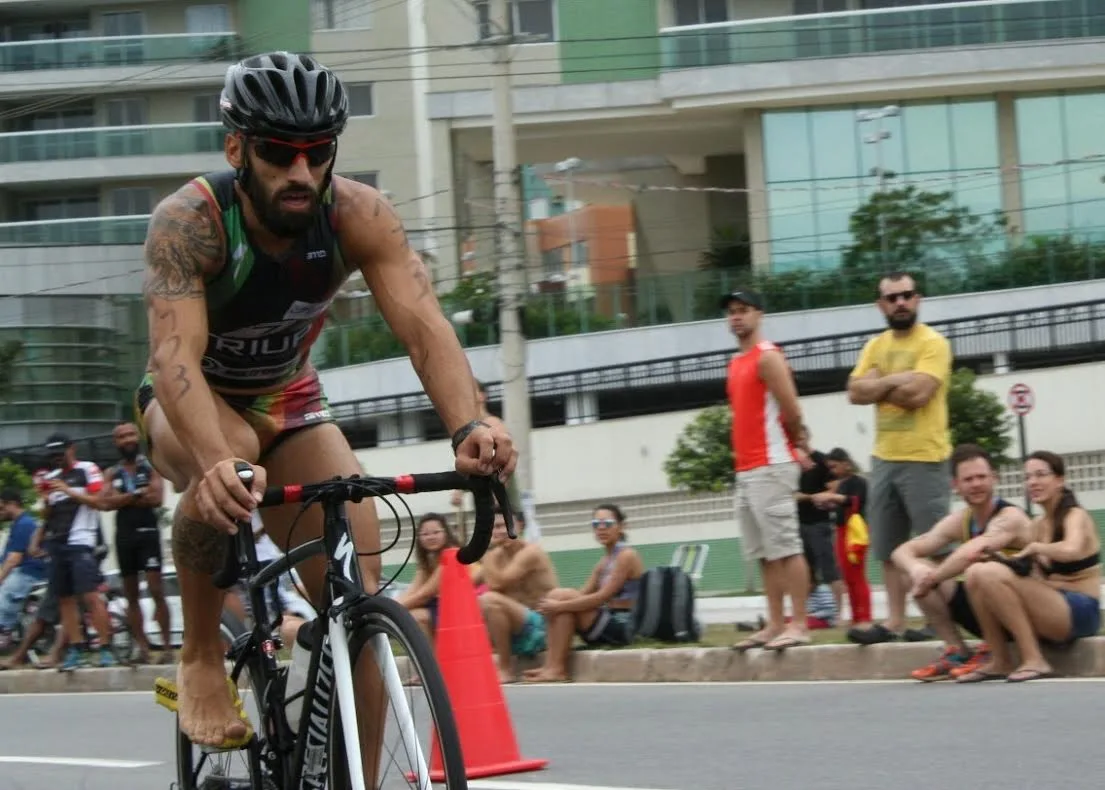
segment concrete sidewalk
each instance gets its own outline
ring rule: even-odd
[[[755,649],[743,655],[726,648],[675,647],[663,649],[592,650],[574,652],[572,672],[576,682],[726,682],[749,681],[869,680],[905,679],[912,670],[933,660],[939,649],[938,642],[894,643],[860,647],[851,645],[817,645],[792,649],[780,654]],[[12,670],[0,672],[0,694],[132,691],[149,691],[153,703],[153,681],[159,676],[175,677],[172,667],[147,666],[135,668],[87,669],[65,674],[54,670]],[[1081,640],[1070,648],[1045,650],[1057,673],[1069,677],[1105,677],[1105,636]],[[405,657],[397,657],[401,676],[406,677]]]
[[[766,614],[766,598],[762,595],[749,595],[743,596],[711,597],[700,597],[696,599],[696,616],[703,625],[722,624],[733,624],[740,621],[754,622],[758,616]],[[872,612],[876,621],[886,617],[887,613],[887,597],[884,589],[872,589]],[[910,600],[907,604],[907,616],[912,617],[920,617],[921,613]],[[846,623],[851,616],[846,601],[842,619]]]

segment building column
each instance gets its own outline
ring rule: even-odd
[[[1017,140],[1017,129],[1014,98],[1013,94],[1002,93],[995,96],[996,106],[999,155],[999,165],[1002,169],[1001,184],[1002,208],[1009,221],[1008,232],[1008,240],[1012,243],[1018,243],[1024,236],[1024,226],[1023,201],[1021,186],[1021,174],[1018,169],[1019,159]]]
[[[748,228],[752,258],[752,265],[755,270],[769,270],[771,261],[769,211],[765,175],[762,118],[762,109],[744,109],[742,114],[743,124],[745,176],[745,187],[748,191],[747,196]]]
[[[994,374],[1002,374],[1009,373],[1011,369],[1008,353],[1004,352],[998,352],[993,355],[992,361]]]

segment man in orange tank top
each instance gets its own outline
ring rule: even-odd
[[[736,508],[745,556],[760,563],[768,605],[768,614],[765,628],[733,646],[740,651],[758,647],[774,651],[810,643],[806,607],[810,575],[800,535],[796,499],[801,469],[810,466],[809,449],[805,444],[802,415],[793,375],[779,347],[762,337],[763,301],[759,294],[744,289],[723,296],[720,305],[727,315],[728,326],[741,346],[729,363],[727,389],[733,416],[732,441],[736,474]],[[789,625],[784,618],[784,597],[790,595],[792,615]]]

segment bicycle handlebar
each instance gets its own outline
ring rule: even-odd
[[[509,537],[513,540],[517,537],[511,505],[505,485],[494,476],[468,476],[452,471],[437,473],[411,474],[392,477],[381,477],[356,475],[308,484],[266,487],[258,507],[262,508],[305,501],[336,502],[359,502],[366,498],[393,495],[425,493],[461,489],[474,493],[475,521],[470,541],[458,550],[457,560],[466,565],[479,560],[488,548],[493,528],[496,503],[501,508]],[[251,547],[253,542],[252,524],[240,524],[237,536],[230,534],[226,565],[213,579],[218,588],[227,589],[237,582],[243,556],[253,556],[244,552],[247,538]],[[252,467],[240,461],[236,466],[239,479],[251,491],[254,475]]]

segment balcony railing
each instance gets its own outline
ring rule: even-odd
[[[915,50],[974,47],[1054,40],[1105,37],[1105,4],[1099,0],[1003,0],[999,2],[966,2],[914,7],[828,13],[665,28],[660,31],[662,68],[675,69],[819,58],[832,58]]]
[[[79,245],[106,245],[143,244],[149,220],[149,215],[128,215],[5,223],[0,223],[0,247],[15,247],[56,245],[60,246]]]
[[[69,38],[0,43],[0,72],[15,72],[59,69],[102,68],[137,66],[154,63],[175,62],[229,61],[240,58],[240,40],[235,32],[196,34],[168,34],[137,36]]]
[[[196,153],[222,152],[225,129],[221,124],[191,124],[149,125],[51,130],[0,134],[0,163],[43,162],[47,161],[126,156],[178,155]]]

